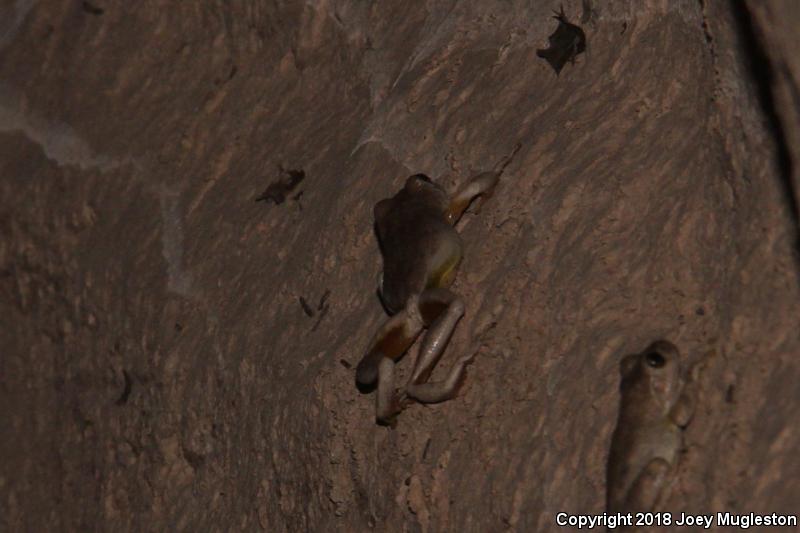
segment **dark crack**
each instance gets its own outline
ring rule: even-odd
[[[758,36],[752,14],[744,2],[731,2],[732,10],[738,31],[742,39],[746,63],[757,90],[757,96],[771,134],[775,140],[778,175],[792,219],[795,233],[793,241],[795,262],[800,267],[800,210],[793,180],[793,163],[786,133],[777,108],[772,89],[777,77],[776,67],[771,60]]]

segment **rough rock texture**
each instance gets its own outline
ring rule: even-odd
[[[686,448],[669,507],[692,512],[796,512],[800,505],[800,391],[800,295],[797,254],[798,118],[797,5],[791,0],[742,4],[688,1],[564,2],[565,13],[587,31],[587,51],[557,76],[535,53],[555,27],[555,1],[228,1],[18,0],[0,5],[0,326],[0,529],[6,531],[444,531],[554,531],[554,512],[599,513],[604,509],[605,463],[617,411],[618,360],[660,337],[671,339],[702,372],[695,388],[701,405],[687,433]],[[423,171],[452,187],[472,173],[490,168],[520,142],[521,148],[490,202],[461,222],[467,253],[454,289],[465,297],[466,312],[439,370],[472,345],[482,346],[459,397],[440,406],[409,406],[394,429],[375,426],[373,397],[357,393],[352,370],[384,315],[374,291],[380,260],[370,220],[373,203],[394,193],[409,173]],[[281,175],[279,167],[305,170],[306,177],[281,205],[252,201]],[[766,61],[773,76],[759,80]]]
[[[786,194],[790,201],[795,223],[800,227],[800,33],[800,3],[785,0],[768,2],[748,2],[749,11],[742,16],[744,34],[754,40],[749,48],[757,65],[754,73],[762,78],[762,100],[764,111],[773,128],[778,144],[778,157]],[[800,232],[796,243],[800,252]]]

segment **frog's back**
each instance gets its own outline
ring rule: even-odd
[[[419,294],[428,286],[449,284],[462,255],[462,241],[456,230],[448,223],[445,215],[446,195],[410,195],[404,190],[391,199],[387,208],[375,219],[383,260],[382,298],[388,310],[393,313],[403,308],[410,297]]]
[[[632,487],[638,477],[654,459],[661,458],[673,467],[676,463],[682,440],[680,428],[667,419],[661,420],[629,425],[622,428],[618,426],[612,439],[607,480],[608,512],[621,512],[636,511],[625,507]]]

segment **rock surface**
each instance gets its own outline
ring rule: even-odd
[[[17,0],[0,5],[0,224],[4,235],[0,250],[0,417],[0,529],[6,531],[503,531],[555,531],[554,513],[603,513],[607,451],[617,412],[618,361],[660,337],[672,340],[701,372],[696,386],[699,403],[669,507],[690,512],[796,512],[800,505],[800,431],[797,424],[800,372],[800,301],[797,210],[799,160],[797,5],[791,0],[743,4],[685,1],[563,2],[567,16],[586,30],[587,50],[557,76],[536,53],[554,29],[556,2],[497,1],[142,1]],[[455,286],[467,308],[441,366],[472,346],[481,346],[459,398],[438,406],[409,406],[394,429],[375,426],[373,398],[357,392],[352,370],[384,315],[374,291],[380,261],[372,226],[373,203],[394,193],[409,173],[425,172],[451,187],[472,174],[492,167],[519,143],[523,144],[491,200],[460,222],[467,253]],[[303,170],[306,176],[279,205],[252,201],[284,174],[279,168]]]

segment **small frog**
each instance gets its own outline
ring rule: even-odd
[[[379,424],[391,424],[403,406],[395,390],[394,366],[396,362],[411,346],[424,327],[427,331],[411,376],[405,389],[405,396],[423,403],[443,402],[454,397],[463,379],[466,366],[473,358],[474,352],[457,360],[443,382],[428,382],[431,373],[446,347],[457,324],[464,313],[464,303],[458,295],[449,290],[462,257],[462,240],[454,226],[476,196],[488,197],[496,185],[503,168],[497,171],[484,172],[472,178],[451,197],[442,187],[423,174],[410,175],[401,191],[390,198],[379,201],[374,208],[375,226],[383,258],[383,271],[379,284],[380,297],[390,317],[372,339],[369,350],[357,366],[356,379],[359,390],[369,390],[377,386],[376,403],[376,417]]]
[[[653,511],[667,493],[665,489],[670,483],[683,442],[683,430],[691,420],[694,410],[694,399],[687,393],[681,370],[679,351],[671,342],[660,340],[652,344],[643,352],[625,357],[621,363],[620,405],[618,422],[612,438],[608,467],[607,488],[608,513]]]

